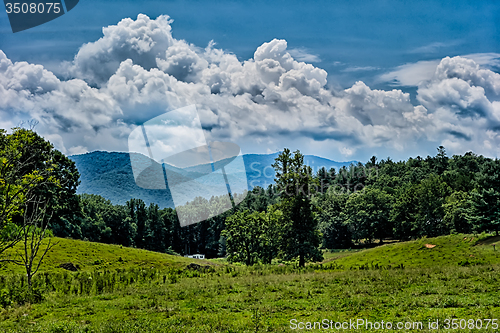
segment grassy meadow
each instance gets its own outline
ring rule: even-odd
[[[410,329],[405,331],[434,332],[447,332],[456,330],[444,328],[446,319],[500,319],[500,249],[494,250],[493,245],[499,238],[473,235],[453,235],[384,245],[364,250],[326,252],[324,263],[311,264],[302,269],[287,264],[244,266],[228,264],[222,260],[197,260],[111,245],[64,239],[56,239],[60,242],[48,255],[39,273],[34,280],[35,288],[40,294],[23,298],[21,286],[26,283],[19,266],[5,265],[0,268],[0,331],[5,332],[292,332],[290,320],[295,319],[299,322],[320,322],[324,319],[340,322],[361,319],[374,322],[410,323],[423,322],[423,329]],[[301,331],[354,331],[361,332],[405,330],[368,329],[362,327],[355,330],[315,329]],[[455,331],[495,332],[491,324],[486,330],[485,323],[482,329],[463,328]],[[80,269],[75,272],[65,271],[58,265],[71,262]],[[428,329],[428,322],[439,320],[440,330]],[[201,266],[188,266],[192,262]]]

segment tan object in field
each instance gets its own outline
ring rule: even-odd
[[[429,244],[425,244],[425,247],[428,248],[433,248],[437,245]]]

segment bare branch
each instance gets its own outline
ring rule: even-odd
[[[5,261],[21,265],[25,268],[29,286],[32,286],[32,278],[38,271],[46,255],[58,243],[53,243],[49,237],[46,247],[43,246],[43,242],[47,235],[50,220],[52,219],[53,212],[48,213],[49,204],[47,198],[42,198],[34,196],[26,203],[23,216],[23,224],[21,228],[22,238],[24,246],[18,260],[6,259]],[[39,257],[40,250],[44,247]]]

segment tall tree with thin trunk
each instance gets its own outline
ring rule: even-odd
[[[280,200],[279,207],[283,214],[283,223],[282,227],[280,247],[285,259],[299,258],[299,266],[304,267],[307,260],[319,261],[322,260],[322,254],[318,249],[321,239],[317,226],[317,221],[314,217],[313,208],[311,204],[311,197],[315,192],[318,185],[313,177],[311,167],[304,165],[304,156],[297,150],[292,154],[289,149],[285,148],[283,152],[275,159],[275,163],[272,165],[276,172],[276,176],[275,181],[280,191]]]

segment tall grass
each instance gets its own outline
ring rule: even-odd
[[[46,332],[289,332],[289,321],[293,318],[303,321],[317,321],[326,318],[333,320],[345,320],[359,318],[370,318],[374,320],[415,320],[444,319],[449,317],[470,318],[498,318],[500,314],[500,266],[479,265],[472,267],[436,267],[397,269],[335,270],[310,266],[302,270],[287,266],[221,267],[204,271],[177,269],[163,271],[155,269],[135,269],[38,275],[35,287],[43,290],[44,300],[37,304],[10,304],[0,311],[0,327],[7,331]],[[19,287],[26,283],[21,275],[1,278],[0,290]]]

